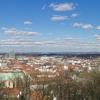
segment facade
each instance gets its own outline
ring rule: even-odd
[[[7,70],[9,71],[5,70],[7,71],[1,71],[0,74],[0,100],[7,100],[5,99],[10,100],[29,100],[28,98],[29,96],[29,91],[30,93],[29,89],[30,91],[29,86],[29,81],[27,75],[25,75],[25,73],[21,71],[17,71]]]

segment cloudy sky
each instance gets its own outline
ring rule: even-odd
[[[0,52],[8,52],[13,50],[17,52],[100,52],[100,1],[98,0],[0,0]]]

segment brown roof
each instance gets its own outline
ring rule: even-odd
[[[17,88],[3,88],[1,91],[5,94],[9,95],[10,96],[18,96],[16,95],[20,94],[20,90]]]

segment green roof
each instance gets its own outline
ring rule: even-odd
[[[0,75],[0,81],[12,80],[18,78],[19,78],[23,79],[25,75],[23,72],[1,72]]]

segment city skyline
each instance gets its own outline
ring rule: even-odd
[[[100,15],[99,11],[100,7],[100,1],[96,0],[45,0],[0,0],[0,52],[8,52],[13,50],[16,52],[100,52],[100,21],[99,23]]]

